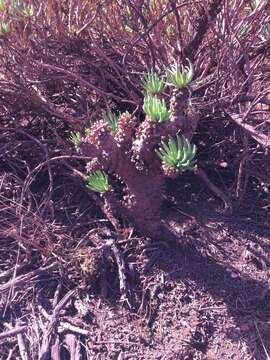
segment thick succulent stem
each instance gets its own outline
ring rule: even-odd
[[[173,130],[175,130],[176,123],[178,128],[177,130],[189,140],[192,138],[196,130],[199,117],[195,110],[189,104],[189,95],[190,97],[189,90],[186,88],[179,90],[174,88],[170,103],[170,109],[172,116],[171,123],[175,125]]]
[[[121,227],[119,222],[118,219],[121,215],[122,217],[124,212],[123,210],[121,202],[117,199],[113,191],[111,190],[108,192],[103,194],[102,196],[103,198],[102,209],[104,213],[108,219],[117,231],[119,231]]]
[[[141,233],[154,238],[160,238],[161,234],[161,215],[162,195],[164,191],[164,178],[160,176],[154,178],[150,176],[142,174],[137,174],[137,176],[131,175],[127,178],[126,176],[126,186],[127,194],[125,197],[124,202],[128,212],[129,217],[132,218],[136,226]]]
[[[159,145],[160,141],[170,136],[174,136],[180,131],[185,134],[188,128],[187,124],[189,121],[186,117],[184,110],[180,108],[183,101],[187,97],[187,92],[182,92],[178,97],[175,93],[174,101],[171,105],[173,114],[172,119],[157,124],[147,117],[136,131],[135,126],[136,122],[134,118],[126,114],[119,119],[117,131],[112,132],[106,123],[101,121],[95,124],[92,128],[88,136],[84,138],[80,150],[87,155],[93,157],[87,168],[89,172],[100,170],[106,171],[108,175],[113,174],[121,183],[123,187],[124,197],[120,200],[115,195],[112,188],[107,192],[103,194],[104,203],[103,210],[116,229],[119,229],[118,217],[129,218],[135,225],[139,232],[154,239],[160,239],[164,236],[168,237],[170,232],[162,224],[162,215],[161,213],[166,174],[162,169],[161,162],[155,152],[155,148]]]

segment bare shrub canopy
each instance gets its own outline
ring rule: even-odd
[[[0,18],[2,26],[1,41],[1,115],[36,112],[58,117],[75,127],[97,119],[97,110],[113,106],[134,108],[141,104],[142,96],[141,79],[143,72],[154,68],[157,72],[163,72],[176,62],[183,63],[189,58],[195,69],[195,82],[192,95],[194,103],[203,111],[212,111],[216,108],[220,111],[240,112],[236,105],[241,101],[245,101],[242,106],[247,106],[258,97],[268,97],[269,77],[266,60],[269,55],[269,1],[248,2],[244,1],[233,1],[225,2],[216,0],[200,2],[192,1],[185,2],[143,1],[68,1],[64,2],[50,1],[40,3],[33,1],[2,2]],[[256,121],[257,126],[262,122]],[[254,122],[254,116],[250,116]]]

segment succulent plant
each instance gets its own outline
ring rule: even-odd
[[[109,190],[109,186],[108,177],[106,173],[102,171],[99,170],[94,172],[86,178],[87,186],[90,190],[95,191],[93,192],[103,193],[107,192]]]
[[[88,127],[84,129],[85,136],[88,136],[91,132],[91,128]]]
[[[260,5],[261,1],[262,0],[252,0],[250,4],[253,11],[256,10],[259,5]]]
[[[164,166],[169,168],[178,170],[182,171],[189,170],[196,170],[196,160],[194,160],[196,153],[196,145],[192,144],[183,136],[179,136],[177,135],[175,140],[171,138],[169,139],[168,143],[162,142],[160,148],[155,150],[157,155],[159,156]]]
[[[3,12],[5,10],[6,6],[5,1],[4,0],[0,0],[0,12]]]
[[[116,132],[118,128],[118,124],[120,116],[120,113],[118,113],[116,114],[110,111],[106,111],[108,112],[103,112],[103,118],[108,122],[110,127],[113,132]]]
[[[70,140],[76,148],[77,147],[81,144],[82,138],[81,140],[81,136],[79,132],[72,132],[70,138]]]
[[[171,115],[170,111],[168,110],[165,102],[164,99],[161,100],[154,96],[149,95],[145,97],[144,102],[143,109],[146,114],[152,121],[157,122],[163,122],[170,119]]]
[[[0,36],[4,36],[8,34],[10,31],[10,25],[8,23],[4,22],[3,22],[1,23],[0,24]]]
[[[142,83],[144,90],[146,94],[155,95],[160,93],[164,90],[165,84],[165,83],[155,72],[151,71],[151,72],[146,73],[142,81]]]
[[[34,8],[31,4],[31,6],[24,6],[24,3],[18,0],[12,0],[11,3],[11,13],[14,20],[20,22],[26,20],[24,19],[29,19],[33,17],[34,15]]]
[[[185,88],[189,85],[193,78],[193,69],[192,65],[188,59],[189,65],[190,66],[185,66],[176,64],[172,66],[168,71],[167,69],[167,81],[168,85],[170,85],[174,86],[179,89]]]
[[[30,7],[26,7],[21,10],[21,13],[24,17],[29,18],[33,17],[34,13],[34,9],[31,5]]]

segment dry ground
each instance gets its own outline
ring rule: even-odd
[[[41,272],[36,263],[40,263],[40,259],[29,261],[18,270],[17,275],[28,274],[28,278],[12,291],[7,287],[9,277],[1,278],[1,332],[24,325],[23,342],[28,349],[29,359],[36,358],[42,347],[52,312],[59,300],[68,293],[70,297],[60,313],[60,322],[56,323],[51,342],[59,341],[57,348],[63,359],[103,359],[221,359],[261,360],[266,359],[270,351],[270,227],[266,214],[256,209],[249,213],[247,209],[237,209],[232,215],[221,212],[219,203],[200,186],[193,193],[187,190],[185,200],[178,183],[168,197],[170,204],[164,212],[171,212],[174,224],[179,222],[179,244],[147,242],[141,238],[120,241],[119,246],[126,264],[127,281],[130,293],[129,303],[120,299],[118,275],[115,262],[111,256],[99,267],[94,277],[88,278],[88,289],[81,287],[74,295],[67,292],[77,284],[69,265],[63,269],[59,264]],[[1,339],[0,359],[20,359],[20,335]],[[9,240],[12,245],[12,239],[4,236],[1,240],[2,250]],[[2,267],[8,255],[1,251]],[[46,259],[47,267],[51,260]],[[74,328],[70,329],[68,324],[72,324]],[[40,273],[30,273],[34,270]]]

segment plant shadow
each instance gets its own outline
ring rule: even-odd
[[[200,225],[196,230],[191,232],[185,240],[185,236],[179,236],[179,244],[170,243],[164,250],[158,250],[158,257],[153,253],[149,260],[150,266],[146,265],[147,272],[152,273],[156,271],[160,271],[165,274],[165,284],[172,282],[178,284],[191,281],[202,292],[219,308],[225,307],[228,314],[233,320],[234,325],[231,329],[227,329],[227,337],[236,342],[242,338],[256,360],[266,359],[266,352],[270,350],[270,293],[269,276],[265,275],[269,272],[269,253],[270,239],[267,244],[268,229],[263,232],[261,228],[259,233],[264,234],[264,239],[253,237],[243,231],[239,234],[239,225],[236,219],[230,219],[231,230],[226,240],[226,235],[218,236],[216,231],[209,231],[204,218],[204,225]],[[238,252],[248,253],[248,260]],[[259,248],[265,250],[258,253],[254,249]],[[236,241],[231,240],[232,236],[239,237]],[[186,299],[180,297],[177,301],[181,302]],[[260,264],[256,263],[255,259],[261,259]],[[219,227],[227,226],[219,222]],[[215,333],[213,329],[211,336]],[[250,270],[254,268],[254,273]]]

